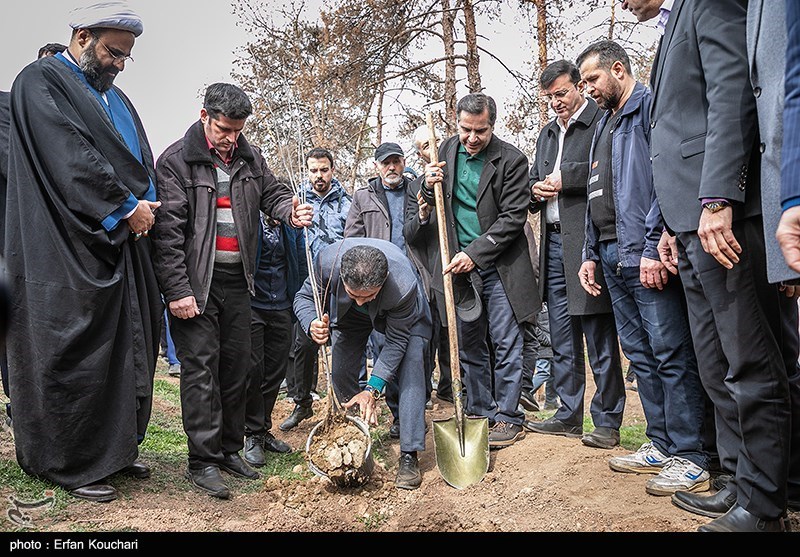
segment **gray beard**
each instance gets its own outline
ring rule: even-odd
[[[116,75],[111,76],[103,71],[102,65],[97,57],[95,50],[95,44],[97,40],[93,39],[88,48],[80,55],[79,66],[90,86],[102,93],[106,92],[112,87]]]

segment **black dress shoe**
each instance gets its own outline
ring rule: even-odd
[[[541,422],[534,422],[527,420],[523,422],[523,426],[526,430],[537,433],[557,435],[569,437],[581,437],[583,433],[582,425],[574,426],[569,425],[554,417]]]
[[[151,468],[139,460],[135,460],[132,464],[124,468],[120,472],[121,474],[132,477],[138,479],[148,479],[151,475]]]
[[[304,407],[297,404],[288,418],[280,424],[279,429],[283,431],[288,431],[294,428],[303,420],[313,416],[313,412],[311,407]]]
[[[116,489],[112,485],[97,483],[83,486],[70,490],[69,493],[74,497],[95,502],[109,502],[117,499],[118,494]]]
[[[596,427],[592,432],[584,435],[581,440],[584,445],[595,448],[608,449],[612,449],[620,444],[620,435],[619,430],[611,428],[601,427]]]
[[[217,466],[207,466],[199,469],[187,468],[185,476],[192,484],[192,485],[201,489],[214,497],[227,500],[230,496],[230,492],[223,479]]]
[[[779,532],[786,531],[786,525],[783,519],[779,518],[774,520],[763,520],[750,513],[738,504],[734,504],[734,506],[725,514],[705,525],[698,528],[699,532]]]
[[[396,487],[400,489],[406,489],[410,490],[417,489],[421,484],[422,479],[419,467],[418,459],[416,453],[402,452],[399,461],[399,466],[396,478]]]
[[[709,471],[711,478],[711,488],[718,491],[724,489],[732,478],[732,475],[724,473],[716,473]]]
[[[276,438],[275,436],[268,432],[263,435],[263,448],[268,451],[278,453],[288,453],[292,452],[291,446],[281,440]]]
[[[248,466],[236,452],[223,456],[223,461],[219,464],[219,468],[235,476],[247,479],[257,479],[261,476],[259,473]]]
[[[682,509],[700,515],[712,518],[716,518],[720,517],[729,511],[736,503],[736,494],[731,492],[725,487],[713,495],[706,496],[686,491],[679,491],[673,494],[671,498],[672,503]]]
[[[537,412],[541,410],[538,403],[535,399],[533,393],[525,390],[521,392],[519,404],[527,411],[532,412]]]
[[[257,467],[263,467],[266,463],[263,445],[263,437],[259,435],[251,435],[246,437],[245,438],[243,455],[244,459],[249,465]]]
[[[399,420],[395,420],[392,424],[389,429],[389,437],[393,439],[399,439],[400,437],[400,427]]]

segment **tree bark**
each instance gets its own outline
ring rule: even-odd
[[[454,33],[454,28],[455,14],[450,7],[450,0],[441,0],[442,10],[442,25],[444,53],[447,58],[445,65],[444,102],[445,107],[444,114],[445,136],[448,137],[455,134],[456,108],[457,103],[456,92],[456,81]]]
[[[615,16],[615,8],[617,0],[609,0],[611,5],[611,13],[609,27],[608,36],[608,40],[613,40],[614,36],[614,28],[616,19]]]
[[[465,36],[467,47],[467,64],[468,88],[471,93],[478,92],[482,90],[479,68],[479,55],[477,45],[477,35],[475,17],[473,4],[473,0],[463,0],[463,4],[462,8],[464,15]]]
[[[546,67],[548,63],[548,41],[547,10],[547,0],[533,0],[537,13],[537,35],[539,76]],[[549,109],[548,102],[540,95],[537,101],[537,107],[539,114],[539,129],[541,130],[548,122]]]

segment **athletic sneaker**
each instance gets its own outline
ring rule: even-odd
[[[652,495],[662,496],[671,495],[678,491],[701,492],[709,490],[710,486],[710,473],[688,460],[680,457],[673,457],[668,463],[664,465],[660,473],[646,482],[646,492]]]
[[[634,453],[622,456],[614,457],[609,460],[609,465],[612,470],[621,472],[658,474],[669,461],[670,457],[664,455],[651,443],[645,443]]]

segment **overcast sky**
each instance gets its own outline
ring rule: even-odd
[[[135,60],[114,81],[132,100],[142,118],[156,157],[171,143],[183,136],[184,132],[199,116],[202,92],[209,83],[229,80],[236,49],[246,43],[247,37],[243,30],[237,27],[230,0],[129,0],[129,4],[144,20],[144,32],[137,40],[132,53]],[[16,75],[24,66],[33,61],[39,48],[47,42],[68,43],[70,37],[69,10],[87,0],[9,0],[0,19],[0,44],[3,54],[0,58],[0,90],[9,90]],[[479,23],[483,44],[509,61],[518,62],[533,55],[530,39],[519,32],[519,26],[530,24],[517,17]],[[488,56],[482,55],[481,66],[486,93],[497,98],[502,119],[503,98],[512,89],[512,80],[504,70]],[[390,115],[399,109],[395,106],[386,106],[385,113]],[[307,6],[319,5],[321,0],[306,0]],[[562,53],[574,58],[578,51]],[[411,147],[409,141],[401,141],[405,148]],[[621,17],[633,19],[626,11]]]
[[[137,40],[132,53],[134,60],[114,81],[131,98],[143,121],[155,154],[159,154],[170,144],[182,136],[186,130],[199,116],[201,101],[200,95],[206,85],[218,81],[229,81],[235,49],[246,42],[245,33],[236,26],[230,2],[223,0],[129,0],[129,4],[143,18],[144,32]],[[35,59],[38,49],[47,42],[69,43],[70,33],[68,12],[83,0],[15,0],[4,7],[0,25],[0,44],[4,53],[0,60],[0,90],[9,90],[18,71]]]

